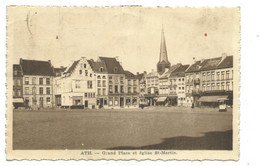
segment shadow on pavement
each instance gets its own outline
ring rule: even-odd
[[[231,150],[233,149],[232,145],[233,139],[232,129],[227,131],[219,132],[208,132],[204,133],[204,136],[200,137],[187,137],[183,136],[167,138],[163,138],[163,139],[162,143],[151,145],[138,147],[128,146],[122,146],[110,148],[107,150]]]

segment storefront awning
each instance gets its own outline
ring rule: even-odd
[[[13,98],[13,103],[23,103],[24,102],[23,98]]]
[[[158,102],[163,102],[168,98],[166,97],[159,97],[157,101]]]
[[[218,102],[220,100],[228,100],[228,96],[203,96],[199,98],[198,102]]]

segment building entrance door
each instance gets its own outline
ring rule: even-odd
[[[43,97],[40,97],[40,107],[43,107]]]
[[[120,97],[120,107],[124,107],[124,97]]]
[[[85,100],[85,108],[88,108],[88,102],[89,101]]]
[[[103,99],[104,98],[100,98],[100,108],[103,108],[103,103],[104,105]]]

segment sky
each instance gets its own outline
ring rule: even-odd
[[[168,56],[169,61],[173,64],[179,63],[186,64],[191,64],[194,56],[197,61],[203,58],[221,57],[223,52],[229,55],[239,56],[239,42],[240,38],[239,29],[240,28],[239,21],[240,17],[238,8],[163,8],[119,7],[96,8],[82,7],[39,7],[13,6],[7,8],[7,57],[10,63],[19,63],[19,59],[50,60],[55,67],[63,66],[67,66],[82,57],[97,60],[99,56],[112,57],[118,57],[124,69],[134,72],[150,71],[156,69],[156,65],[159,60],[162,24],[163,24]]]

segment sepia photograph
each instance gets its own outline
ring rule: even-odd
[[[179,8],[161,7],[149,8],[140,6],[118,7],[51,7],[29,6],[7,6],[7,159],[14,159],[116,159],[126,160],[131,159],[159,159],[202,160],[206,159],[239,160],[239,97],[240,75],[240,8],[210,7],[203,8],[177,7]]]

